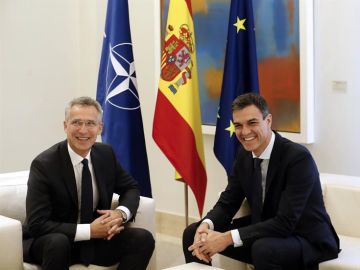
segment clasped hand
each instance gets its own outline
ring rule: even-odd
[[[109,210],[97,210],[97,211],[101,216],[96,219],[90,224],[91,232],[91,238],[101,238],[109,240],[115,235],[118,234],[124,229],[122,216],[120,212],[119,211]]]
[[[191,254],[199,259],[208,263],[211,261],[211,257],[217,253],[221,252],[226,249],[229,245],[233,244],[230,232],[225,232],[223,233],[215,231],[209,229],[207,223],[202,223],[198,228],[195,234],[194,241],[193,245],[192,245],[187,249],[193,253]]]

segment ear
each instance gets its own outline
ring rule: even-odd
[[[103,122],[100,122],[99,125],[99,127],[97,135],[101,135],[103,128]]]
[[[64,120],[63,124],[64,128],[65,133],[66,132],[68,127],[67,121]]]
[[[272,114],[268,114],[265,119],[265,120],[267,123],[270,128],[272,124]]]

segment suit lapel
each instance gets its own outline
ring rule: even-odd
[[[102,180],[104,176],[105,178],[106,176],[106,169],[104,166],[103,158],[98,152],[98,146],[95,144],[92,148],[91,152],[91,156],[92,164],[94,171],[99,194],[99,206],[100,208],[104,208],[109,207],[108,197],[107,194],[106,181]]]
[[[78,205],[77,189],[75,176],[74,171],[67,147],[67,142],[66,140],[60,143],[60,154],[61,158],[60,160],[62,168],[62,171],[64,175],[64,181],[73,202],[77,205]]]
[[[252,184],[253,160],[251,152],[246,151],[244,150],[239,158],[238,166],[239,174],[240,175],[242,180],[241,180],[244,191],[245,196],[249,199],[251,199],[252,195]]]
[[[276,172],[280,166],[281,152],[281,142],[282,138],[279,134],[275,132],[275,140],[268,167],[268,170],[266,178],[266,192],[268,191],[271,184],[276,174]]]

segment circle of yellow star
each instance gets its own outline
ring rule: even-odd
[[[237,19],[236,23],[232,24],[235,26],[236,26],[237,30],[237,34],[240,30],[240,29],[242,30],[246,30],[245,26],[244,25],[244,24],[246,20],[247,19],[244,19],[240,20],[238,16]]]
[[[232,121],[230,119],[230,123],[229,128],[228,126],[225,130],[229,131],[230,139],[235,131],[235,127]]]

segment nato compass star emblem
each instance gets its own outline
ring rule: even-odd
[[[112,47],[109,43],[109,56],[107,65],[106,80],[106,102],[119,109],[126,110],[135,110],[140,108],[140,104],[138,94],[134,61],[132,51],[132,43],[121,43]]]

